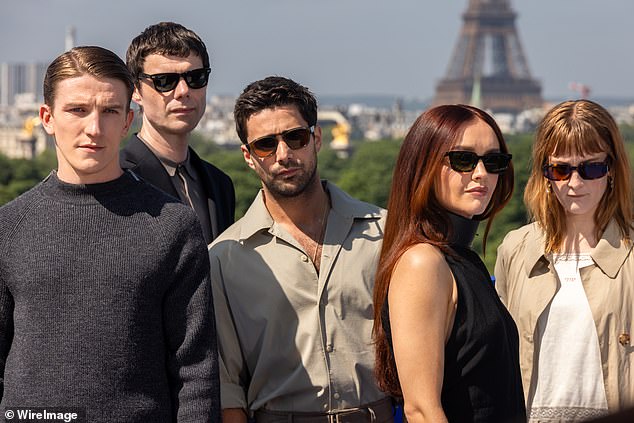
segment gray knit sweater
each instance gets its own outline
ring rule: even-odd
[[[7,407],[79,407],[85,410],[88,422],[219,422],[220,412],[217,353],[207,254],[200,228],[193,211],[127,172],[116,180],[100,184],[74,185],[61,182],[54,172],[40,184],[0,209],[0,412]]]

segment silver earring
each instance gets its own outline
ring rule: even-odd
[[[613,177],[609,176],[608,177],[608,181],[610,190],[613,190],[614,188],[614,181]]]
[[[547,182],[545,191],[546,191],[547,194],[550,194],[552,191],[551,183],[549,182]]]

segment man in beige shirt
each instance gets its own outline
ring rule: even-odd
[[[244,216],[214,241],[209,250],[221,359],[221,397],[224,422],[245,422],[249,416],[257,422],[392,422],[392,403],[376,386],[373,375],[374,353],[371,334],[373,321],[372,291],[383,232],[385,210],[354,199],[329,182],[320,181],[317,169],[317,153],[321,147],[321,128],[317,126],[317,107],[315,98],[306,88],[286,78],[270,77],[249,85],[237,100],[234,115],[245,161],[262,180],[262,190]]]

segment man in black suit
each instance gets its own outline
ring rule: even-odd
[[[131,138],[121,153],[121,166],[125,169],[130,169],[145,180],[189,205],[195,210],[202,227],[206,242],[210,242],[234,222],[235,194],[231,179],[216,167],[200,158],[189,145],[189,136],[204,114],[206,103],[206,88],[210,72],[209,57],[204,42],[192,31],[174,22],[163,22],[148,27],[133,40],[127,51],[127,64],[135,80],[135,88],[132,99],[141,107],[143,114],[141,130]]]

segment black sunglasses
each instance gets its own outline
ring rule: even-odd
[[[308,127],[300,127],[287,130],[277,134],[272,134],[261,137],[247,144],[247,146],[252,153],[261,158],[265,158],[275,153],[279,142],[277,137],[281,137],[290,149],[295,150],[305,147],[310,141],[310,136],[314,133],[315,125]]]
[[[211,72],[211,68],[200,68],[181,73],[163,73],[153,74],[139,73],[139,79],[146,78],[152,80],[155,90],[159,92],[168,92],[175,89],[181,77],[183,78],[189,88],[196,89],[205,87],[208,83],[209,76]]]
[[[568,180],[571,176],[573,171],[577,171],[580,177],[586,180],[592,180],[602,178],[608,173],[609,169],[607,161],[602,162],[583,162],[576,166],[573,166],[567,163],[549,164],[545,164],[543,167],[543,175],[548,179],[554,181],[559,181]]]
[[[512,156],[511,154],[498,152],[494,153],[488,153],[482,156],[470,151],[450,151],[445,154],[449,159],[450,166],[454,171],[464,173],[473,171],[476,167],[479,160],[482,160],[486,170],[488,173],[497,174],[502,173],[508,169]]]

